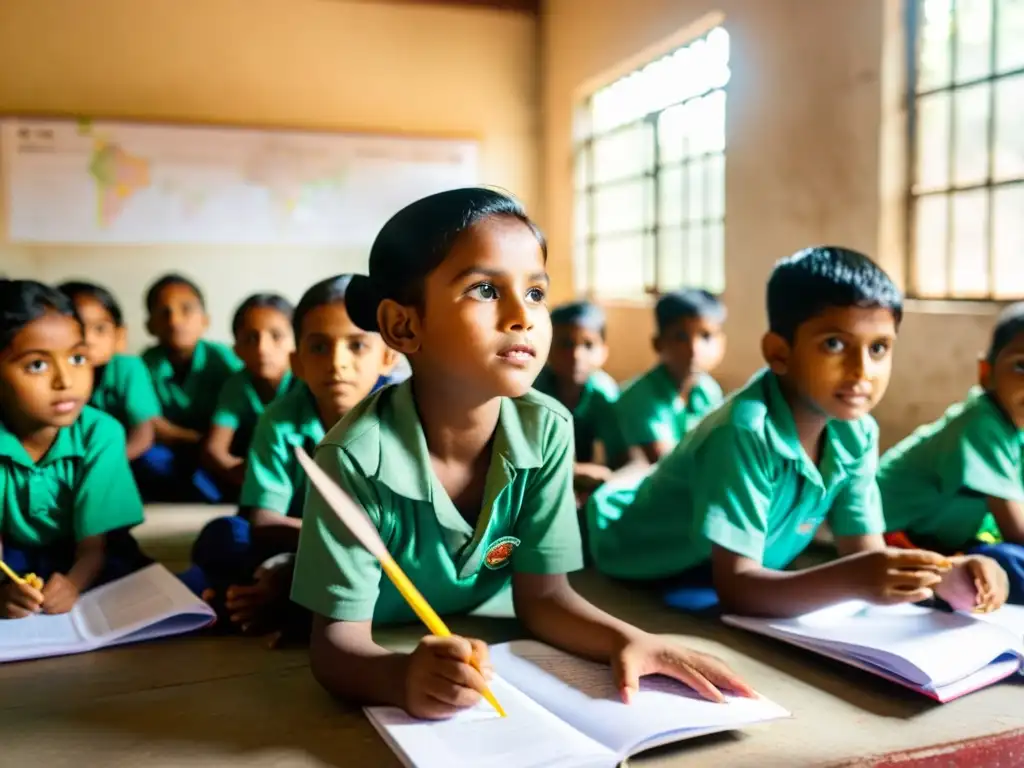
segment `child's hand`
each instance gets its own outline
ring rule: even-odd
[[[858,596],[878,604],[889,605],[919,602],[931,598],[935,587],[942,581],[942,574],[947,573],[952,565],[948,559],[936,553],[922,550],[885,549],[865,552],[852,556],[848,561],[855,572]]]
[[[472,707],[478,703],[486,686],[485,678],[491,675],[488,649],[483,641],[455,636],[449,637],[425,636],[409,658],[406,676],[405,709],[413,717],[435,720],[450,718],[460,710]],[[482,672],[473,666],[472,661]]]
[[[44,601],[43,593],[33,585],[28,583],[20,584],[8,581],[0,591],[0,609],[4,618],[12,619],[23,618],[40,612]]]
[[[266,568],[261,566],[254,574],[255,580],[252,585],[233,585],[228,588],[225,595],[225,605],[230,621],[246,632],[267,620],[269,611],[274,605],[281,603],[285,595],[291,568]]]
[[[64,575],[59,573],[54,573],[46,583],[42,590],[43,602],[43,610],[48,614],[61,614],[69,612],[73,607],[79,596],[79,591],[73,582]]]
[[[713,656],[692,650],[670,640],[653,635],[646,634],[629,640],[610,658],[615,682],[625,703],[630,703],[634,694],[639,690],[640,678],[646,675],[659,674],[674,678],[689,686],[706,699],[717,702],[724,701],[722,689],[747,697],[755,697],[756,693],[724,662]]]
[[[942,583],[935,588],[936,594],[944,600],[955,610],[970,611],[986,613],[996,610],[1006,602],[1009,592],[1008,576],[999,564],[991,558],[979,554],[966,557],[954,559],[954,567],[943,579]]]
[[[606,482],[612,473],[609,467],[593,463],[576,463],[574,467],[574,487],[577,492],[583,495],[588,495]]]

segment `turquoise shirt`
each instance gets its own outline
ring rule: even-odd
[[[626,385],[615,406],[622,437],[626,447],[641,446],[660,442],[677,443],[711,410],[723,401],[723,396],[720,386],[711,376],[705,374],[699,377],[685,400],[679,395],[677,387],[665,365],[658,365]]]
[[[143,361],[137,357],[115,354],[106,365],[97,369],[90,405],[113,416],[127,430],[160,416],[160,406],[151,377]]]
[[[576,460],[580,462],[592,462],[594,458],[594,446],[598,443],[602,444],[607,462],[613,465],[617,459],[624,458],[625,450],[618,426],[615,404],[619,396],[619,388],[613,378],[604,371],[597,371],[590,376],[584,386],[579,401],[571,411],[574,429]],[[546,395],[558,399],[557,379],[549,367],[545,367],[534,384],[536,389]]]
[[[150,373],[160,403],[163,416],[173,423],[185,428],[203,432],[209,428],[221,389],[232,374],[241,369],[242,365],[231,349],[223,344],[201,339],[195,348],[189,370],[179,380],[165,349],[159,345],[146,349],[142,357]]]
[[[252,376],[248,370],[242,369],[231,375],[223,385],[220,392],[212,419],[212,424],[234,430],[231,450],[234,455],[245,457],[248,452],[254,430],[258,420],[268,406],[262,400],[256,389]],[[287,394],[297,385],[298,381],[290,371],[286,371],[276,390],[272,403]]]

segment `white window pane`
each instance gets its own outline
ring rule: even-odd
[[[634,127],[623,129],[611,135],[597,139],[593,142],[593,184],[601,184],[618,179],[638,176],[653,168],[653,139],[650,125],[640,124]]]
[[[711,292],[718,294],[722,293],[725,288],[724,226],[721,222],[710,225],[706,231],[707,240],[705,246],[706,253],[705,282],[704,287]]]
[[[618,232],[636,231],[653,225],[653,179],[643,179],[638,181],[619,183],[608,187],[595,189],[593,193],[594,217],[592,222],[593,232],[599,235]]]
[[[955,136],[953,181],[959,186],[984,182],[988,175],[988,163],[989,157],[988,144],[989,94],[990,84],[987,83],[954,91],[954,130]]]
[[[726,29],[718,27],[709,32],[706,38],[706,44],[703,50],[704,55],[701,65],[707,88],[722,88],[729,82],[731,75],[729,64],[730,58],[730,38]]]
[[[642,235],[610,238],[594,243],[594,290],[598,295],[608,298],[634,298],[644,295],[645,284],[644,279],[645,243]]]
[[[1024,74],[995,81],[996,94],[994,178],[998,180],[1024,178]],[[1024,37],[1017,42],[1020,47],[1024,49]]]
[[[997,0],[998,4],[997,55],[997,71],[1004,72],[1024,67],[1024,0]]]
[[[962,297],[983,297],[988,293],[989,283],[986,228],[987,216],[987,191],[982,189],[954,195],[951,227],[952,237],[953,263],[952,275],[954,295]]]
[[[683,221],[684,203],[685,168],[678,166],[662,169],[659,174],[659,222],[660,226],[677,225]]]
[[[584,240],[590,235],[589,224],[589,197],[584,193],[578,193],[575,197],[574,206],[575,210],[574,229],[573,235],[576,240]]]
[[[704,227],[696,225],[690,227],[687,239],[686,262],[687,276],[691,286],[700,287],[704,285],[706,278],[704,265],[706,253],[705,248],[705,232]]]
[[[951,0],[923,0],[920,4],[920,37],[919,42],[917,88],[920,91],[928,90],[948,84],[951,80],[950,63],[950,38],[952,26],[952,17]]]
[[[645,233],[642,246],[643,250],[643,273],[645,290],[649,287],[653,287],[656,282],[656,266],[655,241],[653,232]]]
[[[1015,185],[994,189],[993,206],[994,225],[993,252],[995,280],[994,293],[997,298],[1024,298],[1024,185]]]
[[[711,219],[722,219],[725,214],[725,155],[717,154],[708,158],[707,197],[707,217]]]
[[[658,273],[658,290],[664,292],[678,289],[687,285],[687,276],[685,267],[684,240],[684,230],[678,227],[672,227],[659,230]]]
[[[577,152],[574,164],[574,179],[575,189],[581,191],[585,189],[590,184],[589,173],[589,160],[590,148],[585,148]]]
[[[947,198],[943,195],[933,195],[920,198],[915,203],[915,239],[913,280],[917,294],[923,297],[946,297],[948,288],[947,277],[946,250],[947,246]]]
[[[574,247],[573,276],[573,281],[576,293],[582,295],[586,295],[591,289],[589,277],[590,266],[589,251],[587,242],[582,240],[577,240]]]
[[[915,192],[937,189],[943,189],[949,186],[950,94],[946,91],[920,98],[917,105],[916,155],[916,177],[914,186]]]
[[[706,186],[707,165],[706,161],[696,160],[689,163],[689,183],[686,191],[687,197],[688,219],[692,222],[698,222],[707,217]]]
[[[688,102],[668,108],[658,118],[659,148],[659,159],[661,163],[668,163],[680,161],[689,155],[689,141],[687,126]]]
[[[956,45],[955,78],[956,82],[962,82],[985,76],[990,73],[990,61],[992,46],[992,4],[994,0],[956,0],[956,26],[957,36]]]
[[[723,151],[725,147],[725,120],[726,96],[724,91],[718,90],[692,102],[689,130],[691,155]]]

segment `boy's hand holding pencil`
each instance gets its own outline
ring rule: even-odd
[[[40,612],[44,601],[42,580],[34,574],[29,574],[24,578],[17,575],[0,560],[0,569],[9,580],[2,588],[0,596],[0,610],[3,618],[23,618]]]
[[[455,636],[442,637],[430,635],[423,638],[408,660],[405,691],[405,710],[414,717],[433,720],[449,718],[459,711],[476,705],[484,695],[487,688],[487,679],[492,676],[487,645],[482,641]]]

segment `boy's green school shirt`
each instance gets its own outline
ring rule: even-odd
[[[576,456],[578,462],[591,462],[594,458],[594,443],[602,443],[606,459],[611,464],[624,455],[625,449],[619,429],[615,407],[619,394],[618,384],[605,371],[597,371],[588,378],[578,403],[572,411]],[[545,367],[535,382],[535,388],[544,394],[558,399],[557,379],[549,367]]]
[[[599,570],[618,578],[655,579],[676,575],[709,561],[714,544],[773,569],[782,569],[807,547],[819,526],[827,518],[836,536],[858,536],[885,531],[875,474],[877,459],[877,425],[869,415],[854,422],[832,421],[827,424],[822,460],[818,467],[808,458],[799,441],[792,415],[774,374],[765,370],[705,419],[640,482],[617,486],[614,481],[598,489],[587,504],[587,518],[591,553]]]
[[[249,371],[243,368],[230,376],[221,388],[211,422],[215,425],[234,430],[236,436],[231,447],[240,455],[244,457],[248,451],[257,421],[271,403],[264,404],[255,387],[252,376]],[[275,402],[293,389],[298,381],[290,371],[286,371],[271,402]]]
[[[143,361],[138,357],[123,355],[114,355],[106,365],[97,369],[90,405],[113,416],[127,430],[161,415],[160,406],[149,371]]]
[[[921,427],[888,451],[881,460],[878,478],[888,530],[907,532],[913,541],[915,534],[933,540],[951,552],[973,544],[978,533],[992,527],[986,496],[1024,503],[1024,431],[1018,430],[989,395],[980,388],[974,388],[964,402],[952,405],[939,420]]]
[[[149,369],[164,417],[182,427],[204,432],[208,429],[223,385],[233,373],[241,369],[242,365],[231,349],[222,343],[200,340],[194,351],[190,369],[182,381],[176,381],[174,369],[165,349],[160,346],[152,346],[143,353],[143,359]]]
[[[269,404],[257,423],[249,450],[244,480],[239,501],[240,507],[265,509],[295,518],[302,517],[307,481],[295,454],[295,447],[301,447],[311,455],[324,436],[325,432],[312,395],[305,384],[296,379],[297,384],[286,394]]]
[[[59,430],[54,443],[38,462],[33,462],[16,436],[0,422],[0,540],[27,547],[43,547],[65,539],[75,541],[142,523],[143,505],[128,463],[124,428],[111,416],[86,405],[75,424]]]
[[[362,402],[328,433],[315,454],[317,462],[365,509],[396,561],[439,614],[465,613],[479,606],[507,586],[513,572],[562,574],[582,567],[582,555],[573,488],[573,440],[569,414],[558,402],[534,391],[515,399],[502,398],[482,507],[475,525],[470,525],[454,505],[434,473],[410,386],[409,382],[383,389]],[[315,490],[307,501],[296,562],[292,598],[316,613],[339,620],[390,623],[413,621],[415,616],[387,578],[382,578],[378,561],[358,544]]]
[[[722,402],[723,396],[720,386],[712,377],[706,374],[702,375],[694,385],[686,400],[682,399],[670,374],[664,365],[658,365],[626,385],[615,406],[621,435],[626,447],[640,446],[660,442],[678,443],[711,410]]]

